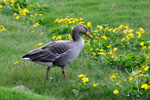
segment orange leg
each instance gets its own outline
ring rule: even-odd
[[[64,76],[64,79],[66,79],[66,76],[64,68],[62,68],[62,72]]]
[[[47,67],[46,78],[48,81],[48,75],[50,68],[51,67]]]

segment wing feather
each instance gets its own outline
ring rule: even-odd
[[[71,50],[71,47],[69,42],[61,42],[63,41],[57,42],[56,41],[54,42],[48,43],[48,44],[42,47],[31,51],[26,55],[21,58],[29,58],[33,61],[38,62],[52,62],[59,58],[60,57],[64,54]]]

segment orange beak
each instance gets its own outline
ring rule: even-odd
[[[88,31],[87,31],[85,35],[89,36],[91,39],[92,37]]]

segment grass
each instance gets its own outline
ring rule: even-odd
[[[4,87],[0,87],[0,92],[1,90],[0,95],[1,99],[4,100],[36,100],[34,99],[39,100],[50,100],[48,99],[53,100],[57,100],[57,98],[44,96],[37,95],[32,93],[28,93],[20,90],[19,91],[17,90]]]
[[[67,16],[79,18],[83,18],[85,22],[91,21],[94,28],[97,25],[106,25],[113,28],[117,27],[121,24],[125,25],[129,24],[131,28],[137,29],[141,27],[147,32],[144,35],[145,39],[149,40],[148,36],[150,32],[149,29],[150,26],[149,21],[150,11],[149,13],[150,4],[149,0],[113,0],[100,0],[102,1],[94,0],[78,0],[74,1],[64,0],[49,1],[45,0],[29,0],[27,4],[33,5],[37,3],[41,5],[46,3],[47,8],[42,17],[34,19],[41,24],[36,29],[32,27],[32,24],[19,21],[14,19],[13,14],[8,16],[8,13],[0,13],[0,25],[3,25],[6,29],[6,31],[0,33],[0,48],[1,55],[0,62],[0,86],[3,86],[1,90],[3,91],[1,96],[5,99],[8,99],[12,97],[12,92],[18,93],[23,96],[18,97],[17,95],[15,99],[21,99],[25,96],[28,99],[37,99],[38,96],[32,96],[32,94],[28,94],[9,89],[5,89],[4,87],[12,88],[18,85],[24,85],[28,88],[34,93],[42,96],[41,99],[46,99],[50,97],[53,97],[70,100],[79,99],[83,100],[92,99],[110,100],[115,99],[124,99],[122,100],[131,99],[136,99],[143,100],[144,97],[139,97],[134,96],[130,97],[123,95],[119,96],[114,95],[112,90],[116,89],[106,82],[105,79],[109,74],[120,70],[106,65],[100,60],[97,61],[92,59],[91,55],[86,55],[83,50],[75,61],[70,64],[66,66],[66,74],[67,80],[64,80],[60,68],[52,68],[49,73],[49,76],[53,78],[52,80],[45,80],[46,67],[39,65],[26,61],[20,59],[20,57],[29,51],[35,48],[38,43],[42,43],[45,44],[51,41],[52,34],[50,34],[50,29],[57,27],[60,24],[54,23],[54,20],[58,18],[66,18]],[[82,73],[86,75],[89,79],[91,83],[100,83],[99,88],[94,89],[94,88],[82,90],[77,91],[78,86],[77,84],[82,82],[77,76]],[[7,98],[5,94],[10,92],[10,96]],[[15,60],[19,62],[19,64],[14,64]],[[44,32],[43,36],[40,32]],[[30,32],[34,30],[34,33]]]

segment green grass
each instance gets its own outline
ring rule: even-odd
[[[12,89],[4,87],[0,87],[0,98],[3,100],[57,100],[57,98],[45,96],[41,96],[36,94],[30,93],[28,93],[24,91]]]
[[[6,29],[6,31],[0,33],[0,56],[1,54],[0,61],[0,86],[3,86],[0,90],[3,91],[0,95],[6,99],[13,98],[13,94],[15,99],[21,99],[26,98],[25,100],[32,99],[46,100],[49,97],[53,97],[60,98],[66,100],[73,100],[78,99],[85,100],[90,99],[88,100],[94,99],[109,100],[120,99],[124,100],[129,99],[138,99],[143,100],[144,97],[137,98],[136,96],[129,97],[125,96],[117,96],[113,94],[114,87],[109,84],[105,80],[110,73],[120,70],[107,66],[100,60],[96,61],[90,55],[86,55],[83,50],[75,61],[70,64],[66,66],[66,74],[67,80],[64,80],[60,68],[52,68],[49,73],[49,77],[53,77],[53,80],[45,80],[46,67],[44,66],[38,65],[31,62],[22,60],[21,56],[25,54],[29,51],[35,48],[35,46],[39,43],[45,44],[51,41],[52,36],[50,33],[50,29],[58,26],[60,24],[54,23],[54,20],[58,18],[66,18],[67,16],[79,18],[83,18],[85,22],[92,21],[92,26],[96,28],[96,25],[106,25],[113,28],[117,27],[121,24],[125,25],[129,24],[131,28],[136,29],[141,27],[147,32],[144,35],[146,40],[149,40],[149,29],[150,25],[149,21],[150,11],[149,13],[150,5],[149,0],[99,0],[77,0],[73,1],[67,0],[57,0],[53,1],[41,0],[28,0],[28,4],[32,5],[36,3],[42,4],[46,4],[47,8],[42,17],[35,20],[40,23],[40,26],[36,28],[32,28],[32,24],[19,21],[15,20],[13,15],[4,14],[0,13],[0,25],[3,25]],[[77,88],[75,84],[81,83],[81,80],[77,76],[82,73],[86,75],[89,79],[91,83],[100,83],[99,88],[95,89],[92,86],[91,89],[79,90],[79,94],[76,95],[73,90]],[[4,87],[8,87],[12,88],[18,85],[24,85],[32,91],[32,92],[41,96],[41,98],[33,94],[24,93],[9,89],[5,89]],[[19,61],[19,64],[15,65],[14,62]],[[6,97],[5,93],[10,95],[10,97]],[[15,94],[20,94],[21,96],[20,98]],[[39,34],[44,31],[43,35]],[[30,32],[34,30],[34,33]]]

